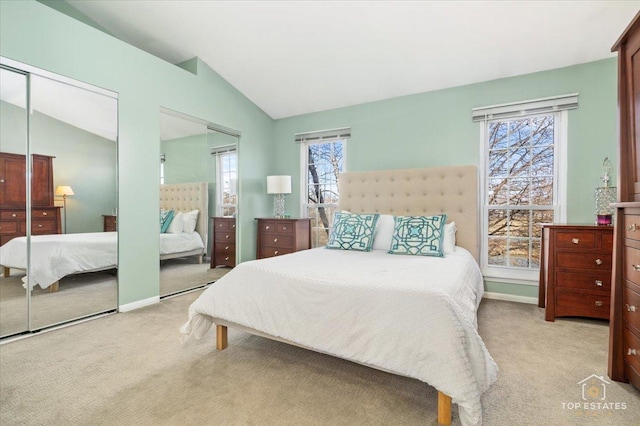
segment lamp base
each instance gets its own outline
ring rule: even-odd
[[[596,225],[603,226],[611,225],[612,223],[612,215],[610,214],[604,214],[602,215],[597,215],[596,224]]]
[[[274,197],[274,214],[276,218],[284,218],[285,216],[285,195],[283,194],[275,194]]]

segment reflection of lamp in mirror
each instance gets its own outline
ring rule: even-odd
[[[274,194],[274,213],[276,218],[283,218],[285,215],[285,194],[291,194],[291,176],[267,176],[267,194]]]
[[[69,186],[59,186],[56,188],[55,195],[58,196],[62,196],[63,198],[64,220],[64,233],[68,232],[67,231],[67,213],[66,200],[67,196],[75,195],[71,187]]]
[[[612,168],[611,161],[606,157],[605,157],[602,168],[603,172],[601,179],[605,185],[604,187],[597,187],[595,190],[596,220],[597,225],[612,225],[612,217],[615,210],[611,207],[611,203],[615,203],[617,196],[617,187],[609,187],[610,175]]]

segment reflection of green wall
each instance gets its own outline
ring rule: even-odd
[[[60,185],[70,185],[76,194],[67,198],[67,222],[67,233],[88,232],[101,232],[103,228],[102,214],[111,214],[116,205],[116,143],[42,114],[36,111],[31,115],[31,149],[33,153],[53,156],[54,188]],[[2,113],[0,117],[2,132],[0,151],[24,154],[26,150],[25,140],[24,109],[2,102]],[[62,206],[62,198],[56,197],[55,205]]]
[[[35,1],[0,1],[0,55],[118,93],[118,119],[119,133],[118,156],[119,301],[120,305],[155,299],[159,296],[158,239],[159,183],[159,114],[162,107],[242,132],[240,151],[240,212],[240,261],[255,258],[256,230],[253,218],[271,210],[263,190],[269,153],[273,120],[219,75],[197,58],[189,71],[169,63]]]

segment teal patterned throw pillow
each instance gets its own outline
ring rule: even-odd
[[[371,251],[373,244],[375,226],[379,216],[378,214],[357,214],[342,212],[335,212],[334,221],[326,248],[335,249],[366,251]]]
[[[395,254],[416,255],[444,257],[443,248],[444,227],[447,215],[442,214],[435,216],[399,216],[395,217],[395,225],[390,249],[388,253]]]
[[[160,213],[160,232],[164,234],[167,230],[174,216],[174,210],[161,210]]]

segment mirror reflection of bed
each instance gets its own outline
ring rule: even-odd
[[[219,163],[218,148],[224,146],[227,153],[232,146],[235,157],[238,137],[214,130],[211,124],[173,111],[163,109],[160,114],[161,157],[160,162],[160,215],[172,214],[168,225],[160,233],[160,296],[164,297],[204,286],[215,281],[229,271],[230,267],[211,267],[211,256],[213,246],[212,217],[223,213],[227,216],[235,216],[237,170],[235,158],[232,169],[227,161],[223,171]],[[189,234],[195,233],[200,238],[202,247],[181,246],[171,247],[178,234],[184,241],[178,244],[185,244]],[[188,214],[195,215],[196,228],[184,227],[195,219]]]

